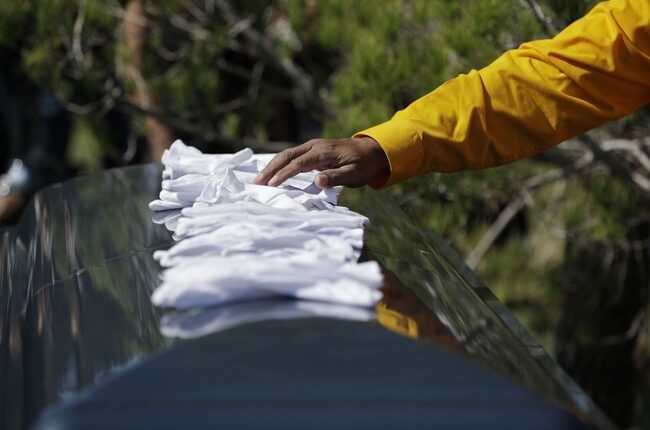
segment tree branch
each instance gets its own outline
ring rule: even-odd
[[[547,171],[537,176],[527,179],[518,185],[518,190],[531,191],[556,180],[564,179],[583,170],[592,164],[594,160],[594,156],[592,151],[586,151],[581,157],[569,165]]]
[[[586,151],[583,155],[570,165],[547,171],[537,176],[528,179],[518,184],[515,196],[499,215],[492,225],[488,229],[481,238],[478,243],[466,257],[466,263],[471,269],[475,269],[481,260],[501,234],[518,213],[526,206],[526,202],[529,192],[539,188],[542,186],[558,180],[565,179],[587,168],[593,163],[594,157],[592,151]]]
[[[602,145],[594,139],[588,134],[583,134],[578,139],[586,144],[593,152],[595,157],[606,165],[610,170],[612,174],[627,183],[642,191],[641,196],[646,201],[650,200],[650,180],[630,166],[626,166],[616,155],[611,153],[604,149]]]
[[[613,140],[604,141],[600,145],[604,151],[620,151],[631,157],[648,173],[650,173],[650,157],[641,149],[646,143],[642,140],[613,139]]]
[[[198,136],[207,141],[225,145],[234,148],[247,146],[257,151],[274,152],[278,152],[293,146],[297,146],[295,142],[272,141],[261,141],[251,138],[246,137],[242,138],[231,138],[221,135],[216,129],[200,124],[192,123],[164,113],[144,108],[124,98],[116,99],[120,106],[139,114],[152,117],[162,121],[183,132]]]
[[[77,64],[81,65],[84,59],[84,55],[81,42],[82,36],[82,32],[85,20],[86,8],[86,0],[79,0],[79,6],[78,11],[73,27],[73,36],[72,49],[73,57]]]
[[[261,34],[251,26],[241,26],[242,19],[236,13],[227,1],[223,0],[214,0],[214,4],[227,24],[233,28],[238,27],[239,32],[244,40],[248,45],[255,56],[271,67],[279,71],[292,81],[298,91],[294,94],[296,103],[304,106],[320,116],[333,116],[333,108],[317,94],[314,90],[311,78],[298,67],[290,60],[281,56],[275,49],[268,39]]]
[[[480,261],[503,231],[511,221],[525,206],[525,202],[523,197],[519,196],[514,198],[499,215],[495,221],[488,229],[474,249],[468,254],[465,260],[470,269],[475,269]]]
[[[218,69],[235,76],[248,80],[252,82],[255,78],[254,74],[247,69],[230,63],[220,57],[215,64]],[[293,97],[293,93],[284,88],[262,81],[259,84],[260,88],[263,89],[272,96],[285,99]]]
[[[646,315],[645,311],[641,309],[637,314],[633,320],[629,327],[625,332],[613,335],[607,336],[602,338],[597,342],[597,346],[602,347],[608,347],[625,342],[630,341],[636,337],[639,333],[643,325]]]
[[[545,34],[549,37],[554,37],[558,32],[558,28],[554,23],[551,17],[547,16],[543,11],[541,7],[536,0],[520,0],[520,2],[527,6],[542,28]]]

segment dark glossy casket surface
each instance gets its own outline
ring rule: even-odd
[[[159,267],[152,257],[153,250],[169,247],[173,240],[163,225],[153,224],[147,204],[160,190],[160,169],[152,165],[107,171],[58,184],[37,194],[17,226],[0,232],[0,428],[14,429],[32,426],[45,429],[132,428],[333,428],[556,429],[611,428],[611,424],[447,245],[434,234],[414,225],[386,194],[366,190],[345,192],[343,202],[372,219],[366,233],[366,257],[378,260],[385,269],[384,300],[377,306],[375,318],[364,321],[323,317],[299,310],[299,304],[285,300],[247,303],[181,313],[153,308],[149,296],[158,283]],[[164,323],[173,320],[180,337],[165,337]]]

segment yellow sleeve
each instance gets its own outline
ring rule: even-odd
[[[630,113],[650,101],[650,0],[614,0],[601,3],[585,16],[572,24],[554,38],[527,43],[504,54],[487,67],[454,78],[395,114],[391,120],[354,135],[369,136],[377,140],[387,154],[391,171],[385,186],[432,171],[446,172],[491,167],[525,158],[587,130]]]

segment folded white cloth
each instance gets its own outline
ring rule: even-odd
[[[278,187],[255,185],[252,181],[274,154],[255,155],[249,148],[227,155],[208,155],[177,141],[163,155],[163,181],[159,199],[150,203],[154,222],[164,224],[171,231],[177,243],[167,250],[154,252],[154,256],[164,268],[161,275],[162,283],[153,293],[152,300],[155,305],[182,309],[222,304],[245,300],[267,299],[279,296],[364,307],[372,307],[380,298],[381,272],[376,262],[357,263],[363,244],[363,228],[368,222],[368,218],[337,205],[338,190],[318,188],[314,183],[315,172],[301,173]]]
[[[291,211],[271,207],[255,202],[241,201],[243,202],[227,203],[206,207],[195,207],[183,209],[179,218],[174,227],[174,238],[178,240],[199,234],[204,234],[226,225],[242,221],[246,221],[260,226],[278,228],[284,228],[327,235],[336,235],[349,241],[354,248],[361,248],[363,243],[363,228],[368,222],[367,218],[348,210],[306,211]]]
[[[238,166],[239,169],[251,171],[257,170],[258,161],[262,161],[265,165],[272,158],[272,154],[261,155],[253,156],[253,152],[250,148],[246,148],[234,154],[205,154],[195,148],[186,146],[180,140],[176,140],[169,149],[164,152],[162,158],[162,162],[164,167],[163,174],[163,179],[175,179],[190,174],[209,175],[225,168]]]
[[[198,149],[189,147],[177,139],[161,158],[164,166],[162,189],[158,200],[151,202],[149,206],[152,211],[159,211],[183,208],[198,202],[212,204],[227,201],[237,201],[242,199],[259,201],[276,207],[295,208],[302,206],[306,209],[317,208],[326,208],[326,203],[337,204],[337,189],[321,189],[314,184],[316,171],[301,173],[289,179],[280,187],[259,186],[252,184],[254,178],[275,154],[255,154],[248,148],[231,155],[215,154],[203,154]]]
[[[292,229],[293,228],[267,226],[248,221],[236,221],[224,225],[208,233],[193,236],[179,242],[168,250],[154,252],[154,258],[158,260],[163,267],[169,267],[198,257],[223,256],[234,254],[252,254],[252,257],[289,257],[296,254],[309,253],[323,259],[333,259],[340,262],[357,260],[361,249],[355,249],[348,240],[342,237]]]
[[[180,209],[175,210],[157,211],[152,212],[151,217],[153,223],[158,224],[164,224],[171,231],[175,231],[178,219],[182,217],[182,213]]]
[[[375,318],[375,312],[369,309],[321,302],[274,299],[251,302],[243,302],[222,306],[171,312],[163,316],[160,323],[160,331],[164,336],[188,339],[202,336],[212,333],[221,332],[236,327],[260,321],[283,320],[318,317],[358,321],[369,321]]]
[[[166,269],[162,274],[162,283],[153,293],[152,300],[155,305],[183,309],[200,306],[207,306],[245,300],[269,298],[280,296],[366,307],[374,306],[381,297],[380,287],[382,278],[380,270],[376,262],[352,263],[343,263],[330,259],[320,259],[316,256],[306,253],[282,258],[272,257],[259,257],[237,254],[225,257],[218,256],[198,257],[190,261],[186,260]]]
[[[274,207],[293,210],[328,209],[336,204],[337,196],[333,190],[322,190],[317,194],[312,194],[290,186],[276,187],[257,185],[240,181],[232,169],[225,169],[222,173],[211,176],[196,201],[209,204],[224,203],[240,201],[256,201]]]

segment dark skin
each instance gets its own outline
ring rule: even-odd
[[[328,188],[339,185],[358,187],[372,183],[379,182],[388,177],[390,170],[388,160],[381,146],[373,139],[369,137],[339,139],[314,139],[296,147],[290,148],[278,153],[260,173],[255,179],[255,183],[261,185],[277,186],[299,173],[315,170],[322,171],[314,177],[316,185],[321,188]]]

